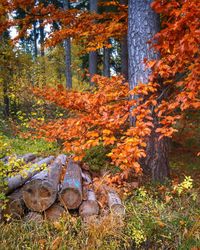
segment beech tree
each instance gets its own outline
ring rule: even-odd
[[[200,59],[199,50],[199,26],[200,6],[199,0],[170,1],[130,0],[129,5],[129,27],[128,34],[129,56],[129,88],[121,77],[94,77],[95,87],[84,91],[67,91],[61,86],[53,88],[33,89],[36,95],[72,112],[72,116],[38,124],[35,120],[31,123],[35,130],[35,134],[50,140],[62,139],[65,151],[75,153],[75,160],[82,160],[86,150],[98,145],[111,146],[109,156],[114,164],[122,169],[122,175],[127,177],[129,173],[141,174],[143,169],[151,172],[153,180],[163,181],[169,175],[168,152],[168,138],[173,136],[176,129],[175,125],[178,119],[182,118],[183,113],[187,110],[200,109],[199,95],[200,91],[199,72]],[[33,7],[32,12],[36,13],[37,19],[42,18],[48,23],[61,19],[63,24],[62,29],[51,34],[48,45],[53,46],[67,38],[72,37],[83,45],[85,53],[103,48],[111,37],[119,41],[126,31],[125,22],[127,17],[126,12],[118,2],[108,2],[104,4],[114,4],[119,11],[100,14],[75,10],[69,10],[67,16],[63,10],[56,10],[51,6],[45,9],[41,6]],[[0,8],[1,13],[14,11],[19,3],[25,9],[28,2],[13,0],[13,6],[3,0],[4,8]],[[9,22],[2,22],[1,32],[16,23],[9,19]],[[21,21],[24,31],[29,27],[30,15]],[[129,118],[134,116],[134,125],[130,126]],[[162,17],[162,28],[160,31],[160,13]],[[70,24],[70,30],[66,26]]]

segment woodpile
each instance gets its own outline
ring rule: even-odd
[[[6,179],[7,187],[2,189],[0,191],[6,195],[7,199],[6,205],[4,207],[1,211],[1,218],[6,220],[15,219],[19,220],[40,222],[44,220],[44,219],[52,221],[58,220],[65,212],[76,211],[83,219],[92,216],[96,216],[100,214],[100,208],[93,186],[92,178],[89,171],[82,169],[78,163],[73,161],[63,154],[56,157],[52,156],[37,160],[36,156],[33,154],[28,154],[22,157],[26,163],[28,163],[30,167],[13,176]],[[113,190],[108,189],[106,197],[108,207],[112,213],[119,215],[125,215],[125,209],[117,193]],[[5,165],[9,159],[4,159]],[[44,165],[46,166],[44,170]]]

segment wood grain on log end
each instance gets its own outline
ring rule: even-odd
[[[56,199],[57,195],[57,187],[55,188],[51,183],[39,180],[35,179],[37,180],[33,180],[26,184],[23,189],[23,198],[26,205],[30,210],[38,212],[42,212],[47,209],[53,204]]]
[[[48,208],[45,212],[45,217],[47,220],[54,221],[58,220],[62,217],[65,212],[65,209],[61,206],[57,204],[52,205],[49,209]]]
[[[81,217],[87,217],[95,215],[98,215],[99,213],[99,206],[97,202],[96,201],[88,200],[86,201],[84,201],[79,208],[79,213]]]
[[[74,188],[65,188],[67,189],[62,189],[61,193],[60,194],[60,200],[63,205],[67,206],[68,209],[75,209],[79,207],[82,201],[82,194],[79,192],[80,191]]]

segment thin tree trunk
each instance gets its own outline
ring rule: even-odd
[[[89,53],[89,68],[90,80],[90,84],[91,86],[95,84],[92,82],[92,78],[97,72],[97,52],[95,51],[93,51]],[[90,12],[97,12],[97,0],[90,0]]]
[[[128,47],[127,34],[123,36],[120,42],[121,46],[121,73],[124,77],[126,82],[127,80],[128,82]],[[126,0],[120,0],[120,4],[127,5],[128,3],[128,1]]]
[[[66,38],[68,39],[65,39],[64,43],[65,53],[65,65],[66,69],[65,67],[66,81],[66,87],[67,89],[71,89],[72,87],[72,81],[71,64],[71,43],[70,38]],[[63,4],[64,10],[68,11],[69,9],[69,1],[67,0],[63,0]]]
[[[108,48],[104,48],[103,53],[103,76],[110,77],[110,49]]]
[[[44,54],[44,27],[42,25],[42,21],[38,22],[40,23],[39,29],[40,33],[40,40],[41,52],[41,56],[44,56],[45,52]]]
[[[128,37],[129,61],[129,80],[130,88],[133,89],[140,82],[144,83],[148,83],[148,79],[151,73],[151,70],[146,68],[144,61],[143,59],[154,60],[159,58],[159,54],[154,51],[150,49],[150,45],[147,43],[160,29],[160,21],[159,16],[151,9],[150,5],[153,0],[130,0],[129,5]],[[159,136],[155,131],[158,126],[158,121],[154,114],[152,114],[154,117],[154,127],[152,132],[148,139],[147,156],[144,160],[144,170],[150,169],[153,181],[164,181],[165,178],[169,176],[168,149],[168,143],[166,139],[158,140]]]
[[[34,40],[34,55],[36,59],[38,55],[37,42],[37,35],[36,24],[36,20],[33,24],[33,28]]]

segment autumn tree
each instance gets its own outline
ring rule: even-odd
[[[129,22],[128,39],[129,47],[128,45],[129,53],[129,81],[130,89],[134,88],[140,83],[148,83],[151,70],[147,68],[145,64],[145,60],[151,61],[159,58],[159,53],[154,50],[150,47],[152,46],[149,42],[160,29],[160,20],[159,15],[154,12],[151,7],[152,1],[133,0],[129,2]],[[164,137],[159,141],[159,134],[155,132],[155,131],[158,126],[158,120],[152,110],[153,122],[153,128],[151,134],[148,139],[147,155],[143,162],[145,170],[149,169],[151,172],[153,180],[163,180],[164,178],[169,176],[168,149],[168,145],[167,141]],[[137,99],[137,96],[132,97]],[[132,119],[138,119],[136,117]]]
[[[66,87],[69,89],[73,88],[72,87],[72,80],[71,63],[71,44],[70,37],[64,40],[65,56],[65,61],[66,67],[65,71],[66,75]],[[65,11],[68,11],[69,9],[69,1],[67,0],[63,0],[63,7]]]

